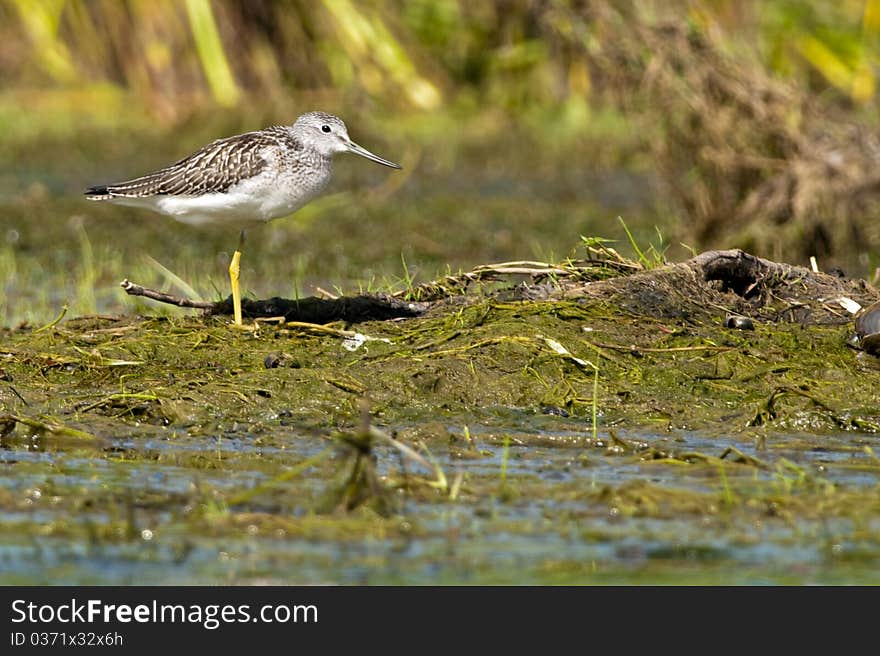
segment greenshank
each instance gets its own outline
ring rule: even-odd
[[[90,187],[85,193],[87,199],[147,208],[170,216],[179,221],[194,225],[219,224],[237,227],[240,231],[239,242],[229,265],[235,325],[242,325],[241,297],[239,283],[241,253],[246,226],[289,215],[301,208],[321,192],[331,178],[334,154],[351,152],[388,167],[400,169],[399,165],[378,156],[353,142],[343,121],[336,116],[318,111],[303,114],[290,126],[275,126],[214,141],[186,158],[159,170],[128,181]]]

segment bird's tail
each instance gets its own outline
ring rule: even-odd
[[[89,187],[84,193],[88,200],[94,200],[96,201],[113,199],[113,194],[107,184]]]

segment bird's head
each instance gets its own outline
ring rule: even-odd
[[[293,126],[294,132],[306,147],[314,149],[323,156],[330,157],[338,153],[351,152],[388,167],[400,169],[399,165],[378,156],[358,145],[351,140],[344,122],[336,116],[322,112],[316,111],[304,114],[297,119]]]

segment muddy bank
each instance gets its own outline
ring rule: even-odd
[[[601,425],[707,427],[722,425],[727,432],[742,432],[766,424],[874,430],[880,417],[875,391],[880,381],[874,359],[849,347],[854,318],[844,305],[875,303],[880,296],[869,284],[756,258],[739,251],[713,251],[681,263],[644,271],[607,251],[586,260],[556,265],[498,266],[408,291],[419,303],[374,296],[371,303],[315,299],[287,303],[290,314],[299,306],[311,313],[319,303],[327,320],[329,308],[339,308],[344,320],[321,327],[275,319],[257,321],[244,331],[231,328],[220,314],[230,303],[207,304],[208,318],[88,317],[69,319],[36,331],[26,327],[5,332],[3,355],[5,409],[32,416],[47,415],[77,427],[99,417],[167,425],[226,420],[249,421],[282,414],[310,427],[342,427],[358,421],[360,400],[366,399],[374,417],[391,422],[426,413],[490,412],[493,407],[514,408],[530,413],[559,412]],[[377,303],[421,316],[388,321],[363,320],[375,315]],[[274,299],[244,306],[275,316],[280,303]],[[352,312],[365,307],[364,317]]]
[[[867,284],[728,252],[704,254],[688,262],[645,270],[606,251],[555,266],[509,262],[407,291],[425,310],[411,318],[311,326],[267,319],[236,330],[226,317],[77,317],[40,327],[6,329],[0,349],[0,436],[6,476],[0,494],[3,539],[11,544],[4,581],[43,581],[50,571],[71,581],[164,580],[161,565],[178,562],[188,581],[523,582],[707,580],[790,580],[791,545],[806,551],[812,580],[851,580],[880,559],[878,445],[880,369],[875,358],[848,346],[854,319],[838,300],[844,296],[866,307],[880,295]],[[769,549],[782,564],[771,572],[757,555]],[[526,563],[514,580],[502,564]],[[114,562],[126,575],[105,573],[105,561]],[[694,580],[695,558],[706,564]],[[829,575],[828,562],[846,563]]]

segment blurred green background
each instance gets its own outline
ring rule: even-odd
[[[144,210],[88,203],[80,195],[86,186],[129,178],[175,161],[215,138],[294,120],[302,112],[320,108],[343,117],[355,142],[405,166],[401,173],[342,157],[327,195],[296,214],[249,232],[241,278],[247,294],[262,297],[394,289],[492,261],[578,257],[581,234],[613,238],[622,252],[631,253],[619,215],[641,245],[676,261],[702,249],[737,247],[802,265],[814,254],[823,268],[840,267],[849,274],[875,278],[880,228],[876,131],[880,1],[743,0],[638,2],[599,0],[227,0],[0,0],[0,325],[49,321],[66,303],[74,313],[176,310],[138,303],[117,288],[123,276],[149,286],[211,298],[228,295],[226,268],[237,237],[226,229],[193,229]]]

